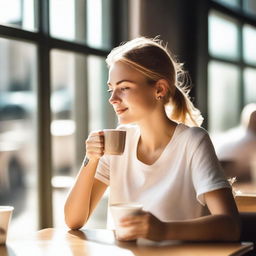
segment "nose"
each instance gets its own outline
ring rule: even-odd
[[[116,90],[113,90],[113,91],[109,99],[109,103],[113,105],[113,104],[118,103],[122,102],[121,101],[121,99],[118,94]]]

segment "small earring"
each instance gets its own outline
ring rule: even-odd
[[[157,100],[161,100],[162,98],[162,96],[158,96],[157,99]]]

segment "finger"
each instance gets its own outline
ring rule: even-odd
[[[138,215],[129,215],[125,216],[120,219],[120,222],[131,221],[141,221],[147,217],[147,214],[140,214]]]
[[[122,242],[126,241],[130,241],[135,240],[139,237],[134,236],[122,237],[118,236],[115,238],[119,241],[124,241]]]
[[[104,137],[102,136],[97,136],[99,135],[95,136],[92,136],[88,137],[88,140],[87,138],[86,143],[91,142],[99,142],[103,143],[104,141]]]
[[[119,222],[119,226],[124,227],[126,227],[135,225],[139,225],[143,223],[145,223],[141,220],[126,220],[128,221],[124,221],[120,222],[122,221]]]
[[[104,132],[101,130],[97,130],[90,132],[90,135],[104,135]]]
[[[90,133],[88,137],[90,138],[91,137],[100,137],[104,138],[104,132],[102,131],[94,131]]]
[[[88,141],[86,144],[86,148],[90,148],[88,147],[92,148],[94,147],[97,148],[104,148],[104,144],[102,142],[98,141],[97,142],[95,141]]]

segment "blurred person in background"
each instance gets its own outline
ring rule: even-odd
[[[236,177],[237,181],[241,182],[245,182],[252,181],[255,172],[256,173],[256,103],[252,103],[245,106],[241,114],[241,121],[239,126],[231,129],[224,133],[221,142],[216,147],[216,152],[219,159],[225,171],[227,176],[232,177]]]
[[[92,132],[86,141],[86,156],[75,183],[71,189],[65,204],[65,216],[66,224],[72,229],[79,229],[87,222],[106,189],[110,188],[109,204],[133,202],[143,204],[143,212],[138,215],[125,217],[120,224],[127,232],[121,236],[117,236],[118,240],[126,241],[141,238],[159,241],[168,240],[214,241],[218,240],[233,241],[238,240],[240,235],[239,216],[230,186],[221,168],[207,131],[200,127],[202,120],[201,115],[190,100],[183,82],[186,75],[181,64],[176,62],[167,49],[159,39],[150,39],[141,37],[130,41],[112,50],[107,59],[109,71],[108,89],[110,93],[109,101],[116,113],[121,125],[117,128],[127,131],[125,150],[121,156],[104,155],[104,133],[100,131]],[[167,105],[171,108],[166,111]]]

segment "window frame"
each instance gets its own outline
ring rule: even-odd
[[[35,0],[35,13],[38,17],[36,23],[38,27],[37,31],[28,31],[21,28],[12,27],[7,25],[0,24],[0,37],[12,40],[23,41],[34,44],[37,48],[37,70],[38,74],[37,103],[37,125],[38,169],[38,193],[39,197],[38,201],[39,205],[38,228],[40,229],[53,226],[53,194],[51,180],[53,171],[52,166],[51,133],[50,131],[51,117],[50,98],[51,94],[50,71],[50,54],[52,49],[65,50],[73,53],[77,53],[85,55],[93,55],[101,57],[106,57],[110,49],[98,49],[73,41],[68,41],[51,37],[49,23],[49,0]],[[111,48],[115,47],[122,41],[127,40],[128,36],[128,0],[112,0],[110,8],[112,9],[111,25],[112,33]],[[88,133],[88,127],[86,131]]]
[[[233,8],[225,6],[213,0],[203,1],[205,0],[200,0],[198,4],[197,16],[198,32],[197,38],[198,44],[197,48],[199,54],[197,62],[197,87],[196,94],[197,104],[203,115],[205,119],[203,125],[207,130],[208,128],[208,85],[208,63],[212,60],[235,65],[239,67],[241,73],[240,80],[240,86],[241,90],[240,95],[241,95],[240,102],[240,110],[242,110],[244,103],[244,86],[243,71],[245,67],[256,68],[256,65],[251,64],[247,63],[243,60],[243,40],[242,29],[244,24],[250,25],[256,28],[256,16],[251,15],[246,13],[242,8],[243,1],[241,0],[239,1],[240,5],[240,9]],[[236,61],[210,55],[208,48],[208,18],[211,10],[219,12],[225,15],[229,16],[237,21],[239,25],[239,33],[238,37],[239,43],[239,59]]]

